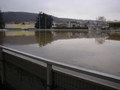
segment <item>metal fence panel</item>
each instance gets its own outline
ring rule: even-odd
[[[53,71],[53,79],[54,77],[53,81],[54,79],[53,84],[54,90],[117,90],[115,89],[101,85],[88,81],[75,77],[72,76],[61,72],[55,71]]]
[[[18,57],[13,56],[8,54],[5,54],[5,72],[6,82],[17,90],[46,90],[46,68],[45,68],[41,66],[39,66],[30,62],[26,62],[26,61]]]

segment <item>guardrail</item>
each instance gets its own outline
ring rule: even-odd
[[[2,53],[13,53],[12,55],[19,57],[23,57],[22,56],[33,59],[37,61],[43,62],[46,63],[47,75],[46,74],[47,84],[47,90],[54,90],[52,89],[51,89],[53,85],[53,70],[58,70],[58,71],[60,70],[58,69],[53,68],[54,66],[59,68],[63,68],[61,69],[64,71],[59,71],[61,72],[68,74],[69,74],[74,77],[80,78],[85,80],[88,81],[99,84],[100,85],[106,86],[104,87],[107,88],[111,88],[111,90],[120,90],[120,77],[104,73],[92,70],[87,69],[80,67],[78,67],[62,63],[52,60],[47,59],[33,55],[23,52],[13,49],[3,46],[0,45],[0,52],[1,52],[0,56],[2,60],[1,69],[1,78],[3,85],[5,82],[5,72],[4,67],[5,69],[4,62],[5,62],[4,59],[4,54]],[[71,71],[70,73],[69,72],[67,73],[67,72],[62,69],[69,70]],[[71,73],[71,72],[73,72],[78,73],[76,75],[73,73]],[[91,90],[89,89],[83,89],[86,90]],[[106,89],[104,90],[108,90],[110,89]],[[33,62],[35,62],[34,60]],[[79,75],[80,73],[80,77]]]

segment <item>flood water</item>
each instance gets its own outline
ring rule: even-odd
[[[76,31],[64,31],[60,32],[48,31],[6,31],[4,32],[0,31],[0,44],[8,47],[32,54],[38,56],[56,61],[72,65],[76,66],[90,69],[106,73],[111,74],[118,76],[120,76],[120,32],[107,32],[95,31],[97,32],[91,31],[80,32]]]

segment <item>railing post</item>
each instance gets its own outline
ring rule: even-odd
[[[2,85],[5,85],[5,62],[4,58],[3,49],[4,48],[0,47],[0,54],[1,66],[1,81]]]
[[[47,90],[52,90],[52,65],[51,64],[47,64]]]

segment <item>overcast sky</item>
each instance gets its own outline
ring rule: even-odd
[[[3,12],[6,11],[18,11],[31,12],[38,13],[40,11],[59,17],[66,18],[85,19],[96,19],[96,17],[101,16],[105,16],[107,20],[120,20],[120,0],[1,0],[0,3],[0,8]]]

